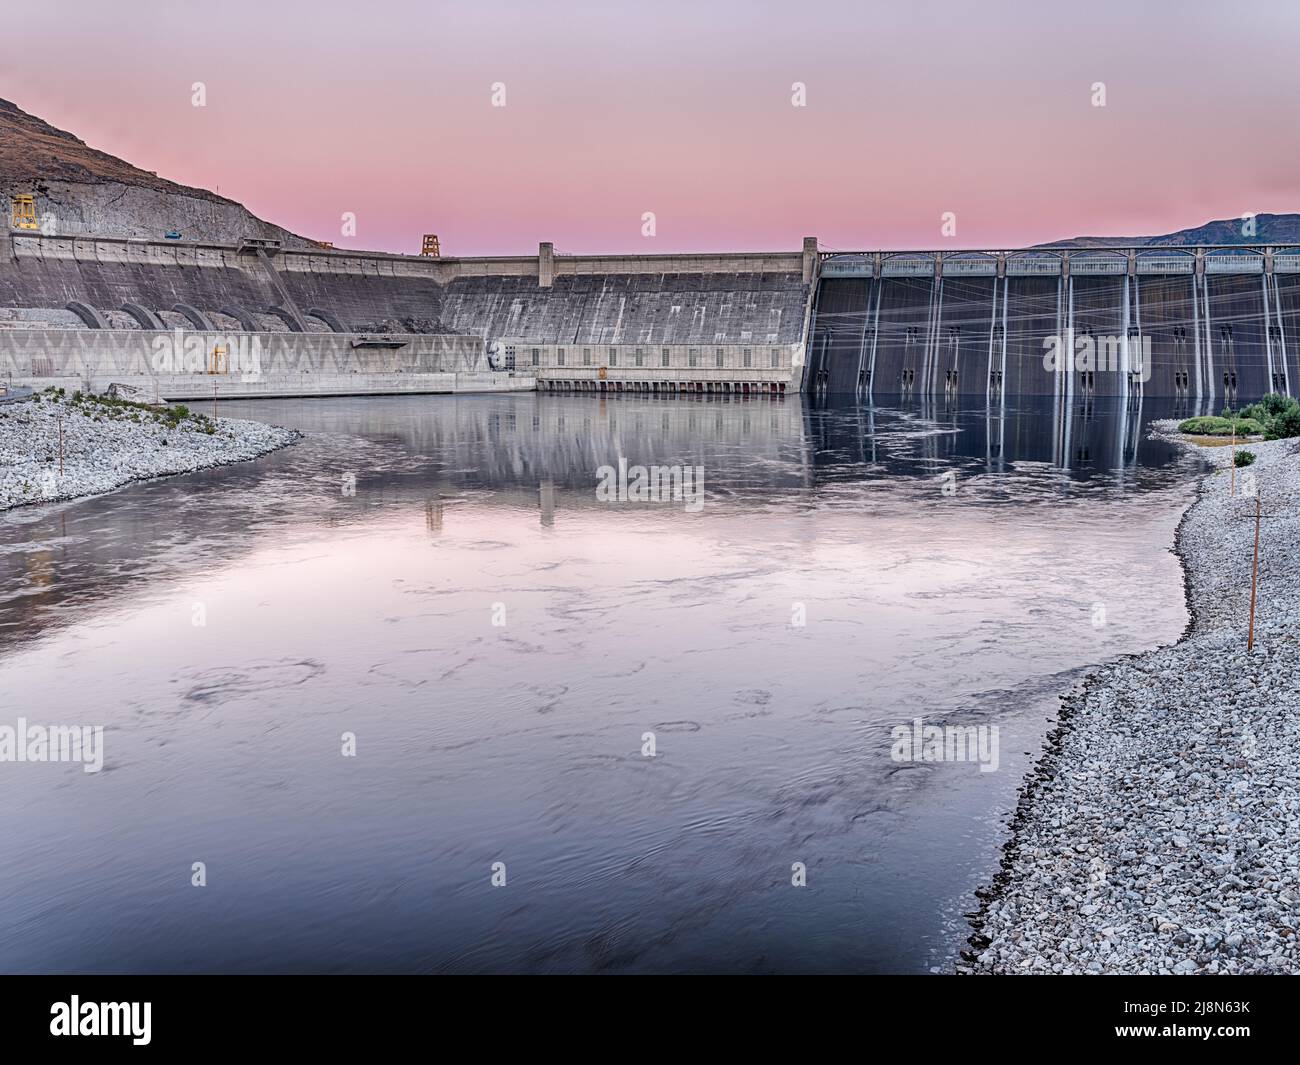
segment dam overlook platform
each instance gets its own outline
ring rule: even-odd
[[[13,231],[0,258],[0,377],[14,385],[56,385],[98,392],[117,382],[169,399],[517,390],[755,394],[922,395],[998,403],[1015,396],[1108,397],[1134,402],[1147,395],[1237,406],[1271,392],[1293,395],[1300,377],[1300,247],[1271,245],[1046,246],[1014,250],[826,252],[812,236],[791,251],[636,255],[558,255],[549,242],[528,256],[438,257],[293,246],[259,236],[232,244]]]

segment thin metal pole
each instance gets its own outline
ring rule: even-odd
[[[1230,496],[1235,496],[1235,479],[1236,457],[1235,422],[1235,412],[1231,421],[1232,430],[1231,445],[1231,453],[1232,461],[1230,471]]]
[[[1256,513],[1254,551],[1254,555],[1252,567],[1252,578],[1248,640],[1248,652],[1253,651],[1257,586],[1257,582],[1262,498],[1257,492],[1256,499]]]

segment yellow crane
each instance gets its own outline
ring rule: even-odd
[[[39,229],[35,209],[34,197],[29,194],[13,194],[11,198],[11,229],[35,231]]]
[[[435,234],[424,234],[422,244],[421,255],[428,257],[440,257],[440,250],[439,237]]]

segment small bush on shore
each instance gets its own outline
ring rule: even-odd
[[[1255,454],[1247,450],[1238,450],[1234,456],[1234,463],[1236,467],[1240,468],[1249,466],[1255,462],[1256,458]]]
[[[1300,436],[1300,402],[1293,398],[1275,393],[1269,393],[1262,397],[1260,401],[1244,408],[1238,412],[1238,417],[1252,420],[1261,425],[1266,441]],[[1225,416],[1231,416],[1231,411],[1225,410]]]
[[[1231,436],[1234,431],[1234,419],[1230,417],[1221,417],[1209,415],[1189,418],[1180,423],[1178,431],[1192,435],[1213,436]],[[1265,431],[1265,426],[1251,417],[1235,417],[1235,435],[1240,436],[1263,435]]]
[[[135,424],[141,424],[151,419],[154,423],[174,430],[187,421],[193,430],[212,436],[216,430],[215,422],[206,415],[191,410],[183,404],[172,406],[155,405],[90,393],[84,393],[78,390],[68,400],[69,408],[98,422],[109,420],[128,420]],[[56,403],[64,402],[66,394],[63,388],[50,387],[32,397],[37,402],[47,399]]]

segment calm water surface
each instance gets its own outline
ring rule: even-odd
[[[1062,420],[1050,408],[957,412],[768,401],[718,402],[530,395],[222,403],[221,412],[297,427],[301,444],[252,463],[133,487],[98,499],[0,514],[0,722],[105,725],[105,770],[91,775],[70,764],[0,764],[0,969],[7,971],[535,971],[920,972],[952,965],[974,888],[994,872],[1006,820],[1061,694],[1088,664],[1176,639],[1187,620],[1172,536],[1198,467],[1145,437],[1142,421],[1168,412],[1099,410]],[[1000,767],[891,761],[890,728],[918,717],[933,723],[999,725]],[[596,469],[619,461],[704,466],[706,505],[598,503]],[[193,862],[206,862],[207,887],[190,886]],[[808,887],[791,887],[793,862],[807,865]],[[506,886],[490,885],[492,863],[506,863]],[[345,732],[356,734],[356,757],[340,755]],[[656,758],[642,757],[644,733],[655,733]]]

